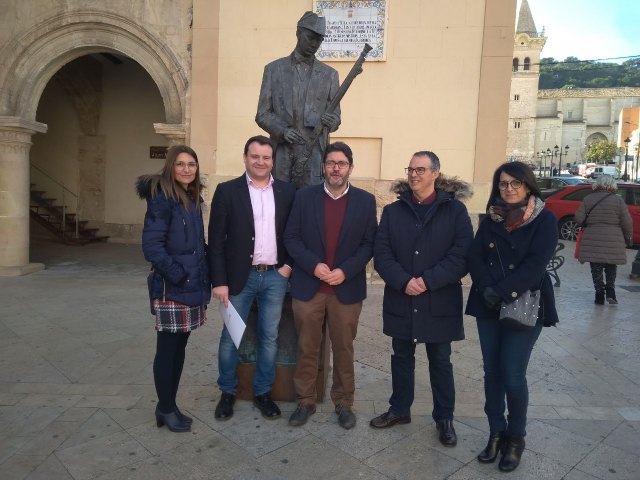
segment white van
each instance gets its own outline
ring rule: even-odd
[[[591,174],[591,178],[596,178],[602,175],[611,175],[615,179],[621,178],[620,171],[615,166],[611,165],[605,166],[596,166],[593,170]]]

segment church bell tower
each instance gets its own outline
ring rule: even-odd
[[[508,131],[506,156],[508,160],[517,160],[527,162],[536,162],[534,146],[536,130],[536,116],[538,89],[540,73],[539,65],[542,51],[546,41],[544,30],[539,33],[536,28],[530,8],[527,0],[522,0],[514,38],[514,49],[512,65],[512,76],[510,94]]]

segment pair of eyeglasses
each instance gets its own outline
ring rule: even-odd
[[[325,162],[325,166],[330,169],[334,168],[337,165],[340,170],[348,168],[350,164],[349,163],[348,161],[337,161],[329,160]]]
[[[197,168],[197,163],[193,162],[188,163],[182,162],[176,162],[175,165],[177,168],[182,169],[186,168],[192,170]]]
[[[498,188],[503,191],[508,189],[510,185],[512,189],[517,190],[521,188],[523,184],[524,183],[520,180],[513,180],[509,182],[505,181],[499,181],[498,184]]]
[[[433,170],[435,169],[432,167],[418,167],[414,168],[410,167],[406,167],[404,170],[407,175],[410,175],[415,172],[418,175],[422,175],[428,170],[434,171]]]

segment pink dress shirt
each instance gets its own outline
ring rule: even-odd
[[[274,194],[272,186],[273,182],[273,176],[267,186],[261,188],[257,186],[247,173],[247,180],[251,201],[253,214],[255,235],[254,242],[254,250],[252,264],[257,265],[263,264],[268,265],[274,265],[278,264],[277,251],[275,217],[275,205]]]

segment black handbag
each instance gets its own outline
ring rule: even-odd
[[[524,292],[511,303],[502,302],[499,317],[499,321],[512,328],[521,330],[533,328],[537,323],[540,304],[540,288],[537,290],[528,290]],[[494,241],[500,264],[504,277],[506,277],[497,242]]]

